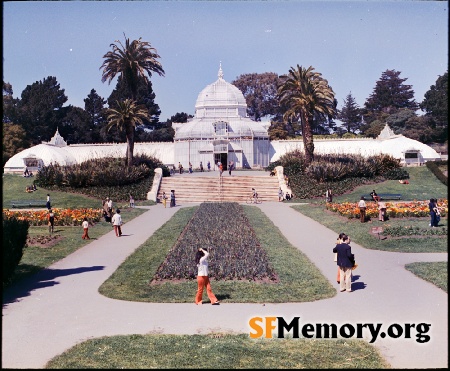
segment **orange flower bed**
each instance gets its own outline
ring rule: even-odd
[[[428,208],[429,200],[424,201],[398,202],[386,202],[387,211],[387,215],[392,218],[397,217],[424,217],[429,216],[429,206]],[[350,219],[360,217],[360,211],[357,203],[345,203],[326,203],[326,209],[337,213]],[[377,218],[379,212],[376,202],[366,202],[366,215],[371,218]],[[448,213],[448,199],[439,199],[438,204],[441,212],[441,216],[446,216]]]
[[[83,208],[84,209],[65,209],[51,208],[55,215],[55,226],[80,226],[82,223],[85,216],[91,224],[100,221],[103,215],[102,209]],[[40,226],[48,224],[48,210],[24,211],[3,209],[3,216],[7,218],[15,218],[19,220],[25,220],[29,221],[31,226]]]

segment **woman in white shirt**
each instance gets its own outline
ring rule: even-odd
[[[219,301],[213,293],[211,287],[208,275],[208,259],[209,253],[206,248],[199,248],[196,254],[195,261],[197,265],[198,271],[197,280],[198,284],[198,288],[197,293],[195,299],[195,303],[198,305],[202,305],[202,299],[204,287],[206,286],[207,294],[210,300],[213,305],[218,305]]]

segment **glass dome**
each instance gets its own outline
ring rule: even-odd
[[[223,78],[223,72],[220,64],[218,75],[218,80],[204,88],[199,94],[195,106],[195,115],[197,118],[212,117],[216,118],[225,117],[247,117],[247,106],[246,101],[241,91],[235,86],[227,82]]]

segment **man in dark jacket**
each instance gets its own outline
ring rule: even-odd
[[[340,291],[342,292],[344,291],[351,292],[351,278],[352,268],[354,265],[354,256],[351,251],[351,248],[349,244],[350,242],[349,236],[345,235],[342,239],[342,243],[338,244],[333,248],[333,252],[337,253],[337,264],[340,269]]]

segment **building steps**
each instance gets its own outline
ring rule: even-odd
[[[271,177],[267,172],[267,176],[230,176],[224,175],[220,178],[218,174],[213,176],[190,176],[190,174],[171,176],[162,178],[157,197],[161,199],[163,191],[170,200],[170,190],[175,189],[176,203],[185,203],[190,202],[194,203],[209,202],[244,202],[252,195],[252,188],[255,188],[261,201],[278,201],[278,193],[279,185],[277,177]]]

